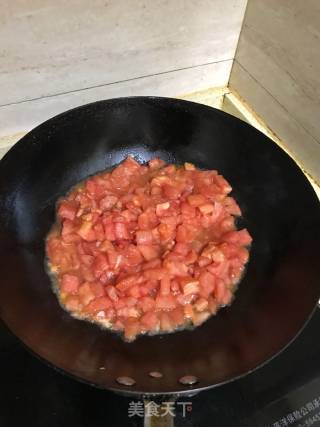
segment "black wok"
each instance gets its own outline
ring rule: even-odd
[[[35,354],[57,369],[91,385],[120,392],[158,395],[195,392],[219,385],[246,374],[268,361],[292,341],[311,315],[320,295],[320,265],[318,252],[320,245],[320,205],[312,188],[294,161],[269,139],[249,125],[225,113],[202,105],[174,99],[145,97],[106,100],[80,107],[57,116],[37,127],[14,146],[0,163],[0,248],[1,264],[0,309],[2,319],[15,335]],[[233,304],[195,330],[154,337],[144,336],[131,343],[126,343],[117,335],[86,322],[73,319],[61,308],[53,292],[44,266],[45,238],[54,220],[55,201],[75,184],[90,175],[121,162],[130,154],[142,162],[158,156],[169,162],[193,162],[199,168],[218,169],[233,186],[233,195],[238,200],[244,216],[243,223],[253,236],[250,262]],[[129,375],[137,383],[131,387],[118,384],[116,378]],[[191,386],[180,384],[179,379],[186,375],[194,375],[199,381]],[[151,371],[162,372],[162,379],[148,376]]]

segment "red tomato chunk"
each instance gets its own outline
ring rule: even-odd
[[[57,282],[60,302],[75,317],[91,321],[113,330],[122,332],[125,339],[132,342],[138,334],[171,332],[191,324],[197,326],[203,323],[221,307],[230,304],[249,257],[248,247],[253,240],[246,229],[236,230],[235,217],[241,215],[240,207],[229,194],[232,189],[228,182],[215,171],[201,171],[189,162],[183,166],[167,165],[160,159],[153,159],[146,165],[141,165],[130,157],[111,171],[106,171],[90,178],[76,187],[64,198],[59,201],[57,208],[57,221],[48,236],[46,245],[49,267]]]

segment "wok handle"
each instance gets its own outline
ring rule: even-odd
[[[168,402],[163,402],[167,404],[165,405],[159,403],[156,411],[156,402],[147,400],[144,400],[144,409],[145,407],[144,416],[144,427],[174,427],[174,416],[168,410]],[[149,407],[150,408],[148,411],[145,409]],[[170,401],[174,403],[174,400],[170,400]]]

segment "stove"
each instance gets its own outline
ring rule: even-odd
[[[231,383],[189,398],[184,397],[172,404],[175,426],[198,427],[284,427],[288,426],[299,427],[320,426],[320,312],[318,308],[309,323],[294,343],[269,363],[246,377]],[[4,325],[0,325],[0,427],[19,427],[23,426],[42,427],[105,427],[143,426],[143,402],[116,395],[110,392],[99,390],[73,380],[48,367],[26,351],[8,331]]]

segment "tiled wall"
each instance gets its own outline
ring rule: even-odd
[[[226,85],[228,80],[246,5],[246,0],[68,0],[3,0],[1,4],[0,25],[0,137],[27,130],[46,119],[71,107],[95,100],[119,96],[136,95],[152,95],[173,96]]]
[[[249,0],[230,81],[230,88],[237,91],[240,95],[265,121],[312,176],[320,183],[320,0]]]

